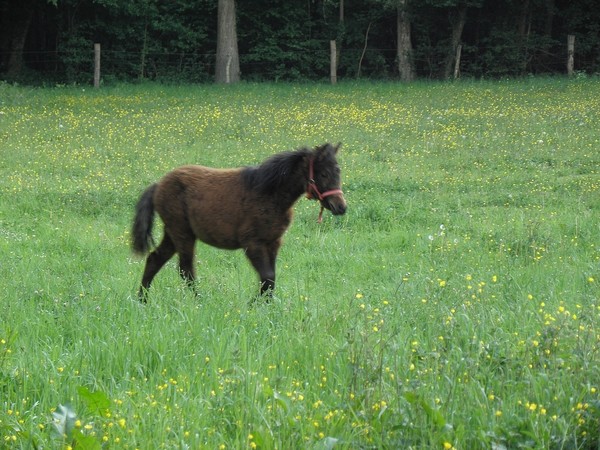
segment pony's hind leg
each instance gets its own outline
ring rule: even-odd
[[[164,265],[175,253],[175,246],[169,235],[166,232],[159,246],[154,251],[150,253],[147,259],[138,296],[142,301],[146,302],[146,294],[154,277]]]

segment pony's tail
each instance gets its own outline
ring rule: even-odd
[[[132,250],[136,253],[142,255],[146,254],[154,244],[152,233],[154,214],[154,209],[153,196],[158,184],[153,184],[147,188],[141,196],[135,208],[135,215],[132,227]]]

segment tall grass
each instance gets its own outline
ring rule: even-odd
[[[546,79],[492,83],[291,85],[243,84],[236,86],[120,86],[97,90],[80,88],[34,89],[0,84],[0,281],[0,445],[9,448],[328,448],[590,448],[600,446],[600,173],[600,81]],[[192,163],[223,167],[257,164],[274,152],[342,140],[340,158],[349,213],[317,225],[318,206],[302,199],[279,256],[277,293],[271,302],[250,303],[259,284],[243,254],[198,246],[199,298],[183,287],[173,263],[158,274],[145,307],[134,297],[144,264],[129,253],[128,234],[134,204],[143,188],[177,165]]]

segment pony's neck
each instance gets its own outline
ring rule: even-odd
[[[279,153],[270,158],[259,166],[243,169],[241,175],[247,187],[253,190],[262,197],[262,201],[268,201],[283,209],[289,209],[306,190],[308,180],[309,162],[313,154],[308,148],[296,151]]]
[[[306,191],[308,178],[309,160],[310,156],[307,156],[299,160],[295,169],[288,174],[282,176],[282,181],[281,188],[276,191],[274,196],[277,203],[285,209],[288,209],[292,207]]]

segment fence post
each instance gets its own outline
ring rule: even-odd
[[[569,77],[573,76],[574,70],[574,51],[575,39],[575,35],[568,35],[567,40],[568,47],[568,51],[567,72]]]
[[[100,65],[101,57],[100,59],[101,51],[101,47],[100,43],[95,43],[94,46],[94,86],[95,88],[99,88],[100,84]]]
[[[334,40],[330,40],[330,74],[331,84],[336,84],[337,82],[337,56],[336,41]]]
[[[460,76],[460,67],[461,57],[462,45],[460,44],[457,46],[455,59],[454,76],[454,80],[458,79]]]

